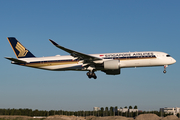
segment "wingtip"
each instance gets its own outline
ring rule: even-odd
[[[10,57],[3,57],[6,59],[10,60],[12,58]]]
[[[53,45],[57,46],[58,44],[52,40],[50,38],[49,40]]]

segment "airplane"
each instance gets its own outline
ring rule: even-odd
[[[100,71],[104,72],[108,75],[119,75],[121,71],[121,68],[140,67],[162,66],[164,66],[163,74],[164,73],[166,73],[166,68],[170,65],[176,63],[176,60],[169,55],[169,54],[162,52],[153,51],[135,52],[112,53],[92,54],[86,54],[69,49],[62,46],[61,46],[52,40],[50,38],[49,41],[56,47],[69,53],[71,55],[62,56],[58,55],[50,57],[36,57],[27,49],[14,37],[7,37],[8,40],[17,58],[8,57],[4,57],[9,60],[10,60],[12,64],[13,64],[41,69],[55,71],[66,71],[70,70],[79,71],[88,71],[87,74],[88,78],[92,78],[96,79],[97,77],[95,73],[96,71]]]

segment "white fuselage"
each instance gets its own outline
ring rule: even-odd
[[[103,59],[99,61],[94,61],[94,63],[101,64],[103,65],[103,62],[110,60],[120,60],[119,68],[137,67],[141,67],[158,66],[170,65],[175,63],[176,61],[176,60],[166,53],[162,52],[148,51],[144,51],[146,52],[132,52],[116,53],[90,54],[92,56]],[[64,56],[56,55],[58,56],[48,57],[28,58],[21,58],[18,60],[22,60],[28,62],[24,64],[16,63],[14,64],[16,64],[24,66],[32,67],[41,69],[58,71],[73,70],[88,71],[87,67],[84,67],[86,63],[84,63],[84,60],[78,60],[77,58],[70,56]],[[104,70],[103,67],[97,67],[96,70]]]

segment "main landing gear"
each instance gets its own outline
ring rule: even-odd
[[[87,74],[88,78],[92,78],[97,79],[97,77],[95,73],[93,72],[87,72]]]
[[[168,66],[169,65],[164,65],[164,69],[163,73],[165,74],[167,72],[166,69]]]

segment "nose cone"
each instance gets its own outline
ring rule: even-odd
[[[173,57],[173,61],[172,59],[173,63],[173,64],[177,62],[176,61]]]
[[[173,57],[172,60],[172,64],[176,63],[176,61]]]

